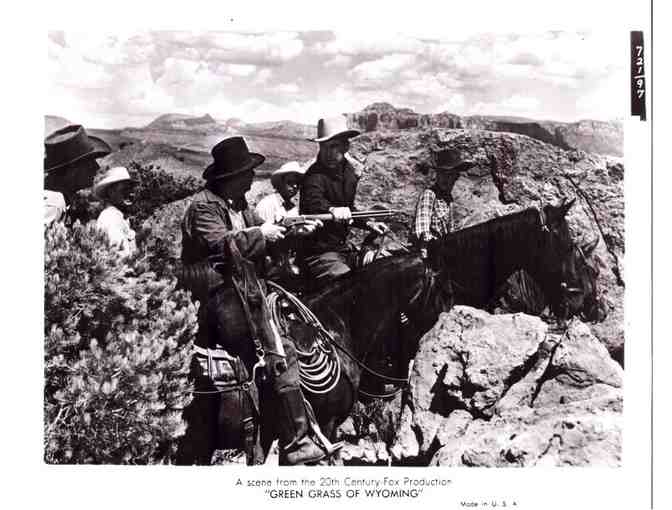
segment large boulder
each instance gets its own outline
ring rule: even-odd
[[[456,306],[448,314],[442,314],[434,328],[421,339],[410,380],[410,397],[402,407],[400,423],[391,451],[395,462],[458,466],[619,465],[621,456],[622,370],[585,324],[578,320],[571,322],[564,333],[552,333],[540,319],[522,314],[494,315],[470,307]]]
[[[543,202],[550,203],[576,198],[576,202],[567,217],[574,241],[582,244],[597,240],[597,245],[589,257],[589,263],[599,271],[597,286],[604,311],[605,319],[589,327],[619,362],[623,362],[623,300],[624,292],[623,271],[624,235],[623,164],[618,158],[562,149],[523,135],[479,130],[445,129],[436,128],[399,131],[375,131],[362,134],[351,142],[351,153],[364,164],[365,170],[358,189],[358,206],[366,208],[379,204],[405,211],[404,220],[392,226],[402,236],[407,234],[418,196],[424,188],[432,184],[432,175],[422,171],[430,161],[432,150],[453,149],[474,160],[478,164],[457,181],[453,193],[456,206],[455,219],[458,227],[464,227]]]

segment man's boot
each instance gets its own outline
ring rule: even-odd
[[[309,433],[309,424],[302,393],[299,388],[290,388],[278,393],[278,405],[279,417],[278,427],[281,463],[292,465],[315,463],[325,458],[327,454],[326,450],[318,445]]]

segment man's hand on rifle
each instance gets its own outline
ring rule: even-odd
[[[349,207],[333,207],[328,210],[333,216],[336,221],[348,224],[352,222],[352,217],[351,212]]]
[[[269,222],[265,222],[260,226],[261,232],[265,240],[269,242],[275,242],[283,239],[286,228],[282,226]]]
[[[366,221],[366,227],[370,230],[380,235],[382,235],[390,231],[389,227],[385,223],[372,220]]]
[[[302,222],[295,225],[290,231],[294,235],[301,237],[311,235],[317,228],[321,228],[323,225],[322,221],[318,219],[307,219]]]

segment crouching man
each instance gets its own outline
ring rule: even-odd
[[[262,220],[247,203],[244,195],[251,187],[255,168],[265,160],[264,156],[249,152],[243,137],[232,137],[222,141],[212,149],[214,162],[204,170],[205,189],[196,195],[186,212],[182,224],[182,261],[186,268],[213,259],[217,260],[217,270],[212,278],[208,278],[206,297],[200,301],[205,313],[207,328],[207,349],[225,349],[230,355],[241,357],[249,374],[253,374],[253,367],[259,359],[258,330],[263,336],[264,320],[251,320],[250,309],[254,307],[247,300],[247,290],[242,292],[239,282],[241,259],[249,269],[249,261],[260,267],[269,246],[285,238],[285,228]],[[284,338],[279,349],[266,349],[269,360],[271,389],[277,410],[276,429],[279,437],[281,461],[287,464],[315,463],[327,456],[327,450],[314,439],[299,384],[298,364],[293,346]],[[281,363],[283,370],[276,371],[278,351],[283,351]],[[307,225],[304,231],[311,234],[317,225]],[[254,283],[260,281],[253,275]]]

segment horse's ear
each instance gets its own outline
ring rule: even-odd
[[[565,217],[567,213],[572,207],[575,204],[576,200],[576,196],[569,201],[566,201],[562,203],[559,207],[559,217],[561,218]]]
[[[583,251],[586,256],[590,256],[598,244],[600,239],[599,235],[596,235],[594,240],[586,243],[581,246],[582,251]]]

